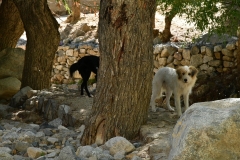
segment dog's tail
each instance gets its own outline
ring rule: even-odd
[[[79,64],[75,63],[71,65],[69,69],[70,77],[73,77],[73,73],[78,70],[78,65]]]

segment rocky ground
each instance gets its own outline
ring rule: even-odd
[[[167,159],[170,149],[169,139],[173,129],[177,121],[176,114],[159,107],[156,113],[154,113],[149,110],[147,124],[142,126],[138,140],[127,140],[121,137],[116,137],[103,145],[99,146],[94,144],[90,146],[81,146],[79,141],[85,128],[84,121],[88,116],[91,110],[93,99],[86,96],[80,96],[77,84],[72,85],[55,85],[44,94],[51,94],[51,98],[55,100],[60,105],[64,105],[63,108],[66,113],[69,108],[73,117],[77,117],[79,121],[75,127],[64,125],[64,122],[58,118],[48,121],[43,117],[46,115],[38,115],[28,114],[31,112],[26,112],[21,109],[15,109],[7,105],[10,103],[0,104],[1,108],[0,117],[2,117],[0,121],[0,159],[10,160],[11,159],[19,160],[24,159],[55,160],[68,159],[87,159],[91,160],[104,159],[134,159],[132,160],[145,159],[162,160]],[[172,25],[172,33],[180,41],[189,41],[194,37],[201,34],[197,31],[192,24],[187,24],[183,17],[174,17]],[[85,41],[95,39],[98,21],[98,14],[81,14],[81,21],[87,23],[94,29],[87,33],[88,37]],[[156,27],[161,31],[164,26],[164,18],[158,11],[156,14]],[[65,24],[63,21],[67,18],[65,17],[57,18],[63,29]],[[201,85],[211,81],[210,79],[205,77],[200,79]],[[27,38],[23,35],[18,44],[24,44]],[[218,88],[214,88],[213,90],[222,89],[222,83],[218,82]],[[95,85],[89,87],[93,94],[94,94]],[[207,99],[197,99],[197,101],[203,101]],[[188,34],[188,30],[192,30],[193,31]],[[39,93],[36,97],[42,97]],[[126,150],[126,148],[130,148],[130,150]],[[233,82],[231,78],[229,81]],[[119,147],[119,146],[124,146],[123,148]],[[127,144],[128,147],[124,148]],[[226,92],[224,90],[220,92]]]
[[[71,112],[71,116],[76,118],[77,122],[74,127],[69,125],[64,125],[64,121],[59,118],[54,119],[50,121],[46,121],[46,116],[42,114],[33,114],[29,106],[35,106],[33,101],[23,108],[27,110],[19,109],[15,109],[6,105],[0,105],[2,109],[0,117],[6,117],[0,121],[0,157],[7,159],[38,159],[42,160],[63,159],[84,159],[148,159],[167,159],[167,156],[170,150],[169,137],[177,120],[175,114],[159,107],[157,113],[148,112],[148,121],[146,125],[142,126],[139,138],[135,140],[127,140],[121,137],[116,137],[107,142],[103,145],[99,146],[95,144],[88,146],[81,146],[80,140],[85,128],[84,124],[84,120],[86,120],[91,110],[93,99],[86,96],[80,96],[79,93],[78,86],[74,84],[75,85],[55,85],[49,90],[40,92],[34,96],[32,95],[32,100],[36,97],[45,97],[45,99],[51,99],[55,103],[60,104],[65,107],[63,112]],[[88,87],[94,96],[95,84]],[[130,151],[125,149],[131,147]],[[120,148],[118,143],[122,144]],[[45,114],[50,113],[45,111]],[[59,109],[57,113],[59,116]],[[113,149],[117,147],[116,151]],[[70,111],[65,111],[69,109]]]

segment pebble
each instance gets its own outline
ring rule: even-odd
[[[75,160],[80,159],[84,160],[113,159],[122,159],[126,158],[126,154],[135,150],[135,146],[123,137],[115,137],[111,139],[104,144],[99,146],[95,144],[85,146],[81,146],[79,139],[81,137],[85,127],[84,125],[76,129],[70,128],[63,126],[59,123],[59,119],[55,119],[47,123],[45,121],[44,125],[30,124],[14,121],[8,120],[4,120],[0,121],[0,155],[1,159],[12,160],[23,160],[27,159],[48,160]],[[54,124],[54,126],[48,125],[50,124]],[[56,124],[60,124],[57,127]]]

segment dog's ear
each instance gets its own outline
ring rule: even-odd
[[[180,67],[179,66],[176,70],[177,76],[178,74],[178,79],[181,79],[182,77],[182,72]]]
[[[194,66],[189,66],[190,72],[191,70],[191,75],[192,77],[197,75],[198,71]]]

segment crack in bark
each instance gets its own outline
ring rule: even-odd
[[[96,132],[95,136],[96,135],[95,139],[95,143],[99,145],[102,145],[105,141],[105,123],[106,119],[103,117],[101,116],[97,118],[96,123],[97,124],[96,128]]]
[[[122,42],[120,50],[118,56],[118,67],[121,59],[122,59],[122,55],[124,54],[125,40],[125,37],[124,37]]]
[[[104,16],[104,19],[106,19],[109,25],[111,22],[111,14],[113,10],[113,8],[112,1],[110,1],[108,6],[107,6],[105,10],[104,14],[103,18]]]
[[[113,27],[117,28],[117,29],[123,26],[123,25],[128,23],[128,19],[126,15],[126,6],[128,6],[124,3],[123,3],[120,8],[119,15],[113,24]]]

